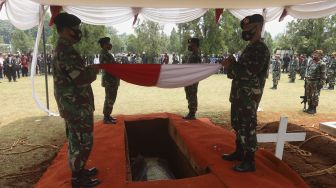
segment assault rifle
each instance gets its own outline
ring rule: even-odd
[[[304,103],[304,107],[303,110],[305,113],[306,109],[307,100],[306,89],[306,79],[305,77],[304,91],[304,96],[300,96],[301,100],[302,98],[301,104]]]

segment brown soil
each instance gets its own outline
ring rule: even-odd
[[[306,142],[290,142],[291,145],[300,146],[300,149],[311,152],[312,156],[304,156],[288,148],[284,152],[283,161],[287,163],[289,166],[300,174],[314,172],[324,169],[329,168],[336,164],[336,143],[334,137],[327,136],[319,131],[312,128],[308,128],[301,126],[289,123],[288,125],[287,132],[307,132],[306,138]],[[308,183],[310,187],[315,188],[329,188],[336,187],[336,173],[330,174],[318,175],[309,177],[305,177],[304,180]],[[279,122],[272,122],[259,127],[259,133],[274,133],[278,131]],[[260,144],[260,147],[265,149],[274,152],[275,148],[275,144],[269,143],[264,144]]]

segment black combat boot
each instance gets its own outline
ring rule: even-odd
[[[195,120],[196,119],[195,114],[195,112],[190,112],[184,117],[183,118],[183,119],[188,120]]]
[[[242,161],[244,157],[244,152],[242,146],[239,142],[239,141],[236,140],[236,149],[233,153],[229,154],[223,154],[222,157],[223,160],[232,161],[236,160],[238,161]]]
[[[116,124],[116,120],[113,120],[115,119],[110,116],[104,116],[103,122],[105,123],[103,124]]]
[[[95,178],[93,179],[89,177],[85,174],[84,170],[83,170],[79,172],[74,172],[72,173],[72,177],[71,181],[72,185],[73,188],[86,187],[92,187],[96,186],[100,184],[100,182],[99,180]]]
[[[315,114],[316,112],[316,106],[312,106],[310,110],[307,110],[307,113],[310,114]]]
[[[93,167],[89,169],[84,169],[82,172],[85,176],[90,177],[96,176],[98,173],[98,169],[94,167]]]
[[[255,163],[254,158],[254,152],[246,152],[245,156],[241,164],[237,165],[233,167],[233,170],[239,172],[252,172],[256,171]]]

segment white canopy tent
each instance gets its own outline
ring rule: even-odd
[[[74,0],[70,1],[66,0],[0,0],[0,4],[4,4],[4,9],[10,22],[16,27],[23,30],[29,29],[38,25],[39,28],[36,39],[31,71],[33,97],[39,107],[50,115],[55,114],[48,110],[36,96],[34,86],[34,79],[38,46],[41,37],[43,25],[43,18],[49,6],[62,6],[63,10],[77,16],[85,23],[97,25],[113,25],[127,21],[140,14],[146,19],[162,23],[182,23],[190,21],[200,17],[206,13],[208,8],[227,9],[236,17],[241,19],[248,15],[259,13],[262,14],[267,22],[289,15],[295,18],[304,19],[325,17],[336,13],[336,0],[242,0],[237,1],[225,0],[214,0],[210,1],[200,0],[172,0],[168,1],[148,0],[94,0]]]

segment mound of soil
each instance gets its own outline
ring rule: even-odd
[[[296,146],[300,146],[300,149],[310,152],[313,155],[309,156],[304,156],[299,153],[294,151],[289,148],[285,148],[283,157],[283,161],[287,163],[289,166],[300,174],[315,172],[321,170],[329,168],[336,164],[336,142],[334,138],[326,135],[322,133],[317,130],[311,129],[301,126],[289,123],[287,130],[288,133],[293,132],[307,132],[306,139],[304,142],[289,142],[289,144]],[[336,173],[332,174],[327,174],[319,175],[308,177],[303,177],[306,182],[313,188],[332,188],[336,187]],[[272,122],[259,127],[258,133],[274,133],[278,132],[279,122]],[[260,148],[263,148],[272,152],[276,151],[275,150],[275,143],[267,143],[263,144],[260,144]]]

